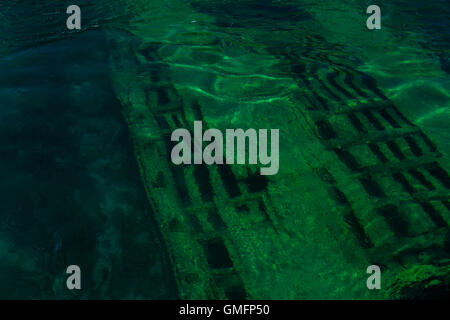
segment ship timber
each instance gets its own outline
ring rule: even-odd
[[[402,296],[402,281],[408,282],[408,271],[423,267],[428,276],[416,282],[424,288],[434,276],[449,284],[449,175],[441,154],[423,131],[405,117],[377,86],[375,79],[349,65],[337,49],[317,35],[311,34],[298,39],[298,47],[288,48],[277,46],[276,39],[265,39],[264,34],[250,34],[236,27],[231,34],[220,37],[219,28],[211,22],[211,32],[197,31],[193,25],[191,29],[168,32],[163,37],[137,27],[133,31],[135,42],[115,31],[110,37],[112,75],[117,95],[123,106],[123,112],[129,127],[143,182],[170,256],[181,299],[224,299],[381,298]],[[280,128],[280,172],[272,177],[259,176],[259,169],[252,166],[175,166],[170,162],[171,132],[180,127],[191,129],[194,120],[202,120],[205,127],[224,128]],[[367,291],[365,269],[373,263],[382,266],[384,283],[390,290],[381,292]],[[180,4],[183,19],[214,21],[209,17],[204,17],[186,4]],[[260,66],[251,59],[256,54],[265,58],[266,65]],[[241,52],[224,60],[221,55],[237,48]],[[296,37],[280,32],[279,37]]]

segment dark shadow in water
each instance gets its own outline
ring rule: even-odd
[[[126,298],[169,299],[177,296],[169,265],[151,211],[147,203],[129,140],[127,127],[122,118],[120,106],[113,93],[108,75],[107,54],[100,31],[89,31],[66,40],[20,51],[0,59],[0,177],[0,251],[4,250],[0,264],[0,298],[76,298]],[[66,267],[72,264],[80,265],[82,272],[82,290],[74,292],[66,289]]]
[[[231,2],[209,1],[194,1],[191,2],[192,7],[199,11],[215,16],[216,20],[215,24],[220,27],[253,28],[269,27],[278,30],[289,30],[296,26],[297,22],[311,19],[311,15],[297,6],[280,3],[269,0],[256,1],[252,0]]]

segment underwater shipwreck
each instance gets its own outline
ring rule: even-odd
[[[172,1],[119,1],[105,9],[110,18],[92,17],[88,6],[84,9],[89,18],[81,31],[61,35],[65,44],[70,43],[65,37],[96,33],[94,38],[81,41],[79,45],[98,46],[107,69],[106,75],[120,115],[124,120],[125,140],[136,163],[137,180],[142,187],[146,213],[134,214],[132,209],[119,221],[104,208],[101,220],[72,218],[71,223],[97,221],[86,267],[89,279],[98,279],[92,287],[87,280],[83,293],[67,293],[60,288],[66,276],[62,267],[82,256],[83,246],[71,248],[63,234],[57,248],[53,242],[35,256],[34,268],[30,282],[39,283],[45,298],[149,298],[138,284],[140,279],[129,280],[133,287],[121,294],[121,288],[127,287],[127,280],[120,281],[120,264],[135,263],[142,270],[148,269],[145,246],[151,237],[159,238],[161,266],[173,288],[171,299],[439,299],[448,297],[450,285],[450,252],[449,103],[448,34],[425,34],[410,24],[410,33],[397,32],[407,22],[388,17],[382,29],[372,33],[365,28],[364,4],[352,0],[333,4],[309,1]],[[280,143],[279,171],[273,175],[260,175],[260,165],[174,165],[169,157],[174,144],[170,135],[179,127],[192,131],[194,121],[202,121],[204,128],[278,128]],[[123,230],[115,225],[133,225],[121,237],[135,237],[151,223],[152,235],[140,238],[139,253],[128,259],[122,256],[135,247],[104,247],[99,241]],[[381,290],[368,290],[366,268],[377,264],[381,269]],[[8,252],[3,263],[12,266],[19,262]],[[91,103],[80,94],[71,97],[82,105]],[[388,7],[393,16],[402,1],[395,1]],[[412,110],[416,104],[429,106],[421,111]],[[9,297],[1,288],[3,279],[0,275],[0,297]],[[3,223],[0,234],[11,232]],[[91,8],[96,13],[100,11],[96,4]],[[102,210],[92,209],[93,217]],[[5,36],[4,43],[15,42]]]

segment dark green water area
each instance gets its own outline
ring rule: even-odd
[[[64,29],[60,26],[46,25],[40,6],[31,2],[13,6],[8,10],[18,11],[15,22],[19,27],[26,45],[20,49],[20,41],[13,41],[13,45],[19,47],[1,58],[0,100],[2,104],[0,137],[1,143],[1,229],[0,298],[65,299],[125,298],[169,299],[176,296],[158,233],[146,201],[120,105],[111,87],[104,35],[98,28],[80,34],[63,36],[58,41],[46,41],[37,45],[27,41],[40,42],[34,33],[54,36]],[[70,264],[77,264],[85,273],[87,286],[82,292],[64,290],[66,277],[65,270]],[[60,3],[47,6],[48,14],[53,14],[59,22],[65,23],[65,6]],[[20,18],[26,13],[31,16],[29,20]],[[106,293],[102,288],[106,283],[110,288]]]
[[[446,0],[415,1],[395,0],[385,4],[368,1],[284,1],[142,0],[12,1],[0,0],[0,299],[174,299],[181,298],[336,299],[442,298],[448,295],[450,282],[449,178],[450,130],[450,8]],[[166,157],[152,157],[143,146],[153,145],[154,133],[141,131],[136,114],[154,117],[162,136],[175,124],[190,126],[195,118],[217,128],[280,128],[280,173],[273,177],[263,177],[244,167],[180,169],[158,163]],[[371,264],[380,264],[393,291],[377,293],[366,289],[366,268]],[[377,3],[382,9],[382,30],[367,31],[365,8]],[[75,3],[82,9],[82,31],[68,31],[66,8]],[[82,290],[66,289],[66,268],[74,263],[82,269]],[[370,109],[332,113],[337,106],[357,106],[387,104],[386,110]]]

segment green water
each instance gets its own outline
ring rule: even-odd
[[[434,0],[428,2],[396,0],[382,5],[382,30],[367,31],[365,9],[373,3],[366,1],[203,1],[141,1],[77,1],[82,10],[82,31],[67,31],[65,24],[67,6],[75,1],[49,1],[44,5],[27,0],[18,4],[0,0],[0,154],[0,299],[171,299],[186,296],[177,285],[175,269],[156,218],[158,214],[149,204],[135,157],[130,130],[123,116],[125,101],[140,102],[129,93],[160,81],[177,94],[180,104],[195,100],[202,106],[204,120],[216,128],[280,128],[280,178],[271,182],[268,193],[278,196],[280,214],[290,224],[274,238],[271,233],[236,238],[243,256],[254,250],[254,262],[262,268],[252,274],[251,265],[240,268],[247,286],[257,288],[259,283],[268,284],[253,291],[252,299],[375,299],[387,297],[365,289],[365,268],[377,258],[396,250],[395,244],[383,246],[371,256],[359,256],[360,248],[353,247],[339,237],[339,210],[329,213],[321,186],[315,184],[312,170],[303,164],[333,165],[319,153],[316,140],[301,124],[309,106],[302,99],[315,89],[302,85],[300,79],[335,70],[343,74],[349,70],[377,88],[378,92],[391,100],[407,119],[420,127],[442,153],[444,169],[448,170],[450,108],[449,45],[449,9],[446,1]],[[419,263],[441,266],[449,258],[447,221],[447,225],[440,229],[446,238],[446,248],[439,244],[433,253],[413,247],[413,256],[395,263],[408,269]],[[83,271],[83,291],[67,291],[65,267],[76,263]],[[151,108],[159,108],[173,98],[160,93],[146,96]],[[320,89],[326,100],[337,94],[342,105],[354,101],[345,93]],[[282,258],[281,250],[292,258],[277,264]],[[356,184],[356,178],[348,177],[345,184]],[[259,247],[247,248],[251,243],[260,243]],[[234,225],[240,236],[239,221]],[[406,246],[411,237],[400,242]]]

